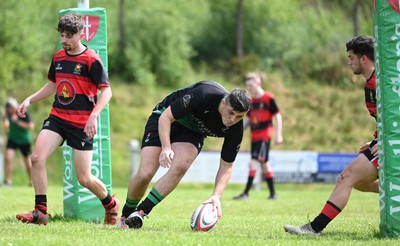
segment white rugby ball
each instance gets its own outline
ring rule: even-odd
[[[217,209],[211,204],[202,204],[193,212],[190,223],[191,229],[195,231],[209,231],[214,229],[219,221]]]

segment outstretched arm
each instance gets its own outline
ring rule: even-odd
[[[100,114],[105,107],[109,102],[112,96],[112,92],[110,87],[106,86],[108,87],[102,87],[99,89],[101,92],[95,107],[94,107],[86,124],[84,130],[85,134],[90,138],[93,138],[94,136],[97,132],[97,120]]]
[[[26,112],[31,103],[45,99],[52,95],[56,92],[56,84],[52,82],[49,81],[39,90],[24,100],[18,108],[17,113],[19,116],[25,118],[26,116]]]
[[[216,207],[218,212],[218,216],[221,217],[222,215],[222,210],[220,202],[220,199],[224,190],[225,190],[227,184],[231,176],[233,164],[225,161],[222,158],[220,161],[220,166],[216,176],[214,190],[212,195],[211,198],[204,202],[204,204],[207,203],[212,203]]]
[[[161,166],[167,168],[172,164],[172,160],[174,156],[174,152],[172,151],[170,139],[171,124],[175,121],[175,119],[173,115],[170,107],[168,107],[161,115],[159,118],[159,124],[158,129],[160,141],[162,146],[162,150],[160,155],[159,157],[159,161]]]

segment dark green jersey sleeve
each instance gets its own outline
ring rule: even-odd
[[[224,141],[221,152],[221,159],[225,161],[230,163],[235,161],[237,154],[240,149],[241,144],[243,136],[243,121],[241,121],[234,125],[234,126],[230,127],[224,139]]]

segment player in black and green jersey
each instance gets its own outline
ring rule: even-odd
[[[224,141],[221,152],[220,166],[216,178],[214,191],[210,199],[203,203],[213,203],[218,211],[218,215],[222,216],[220,201],[221,196],[231,175],[232,167],[241,143],[243,135],[243,118],[250,108],[251,104],[251,99],[248,93],[243,89],[235,89],[230,93],[218,83],[211,81],[202,81],[185,88],[176,91],[170,94],[155,107],[147,122],[142,142],[141,164],[138,171],[129,184],[127,198],[117,227],[124,228],[141,228],[144,217],[176,187],[196,157],[200,153],[205,137],[223,137]],[[160,166],[169,169],[165,175],[157,181],[147,197],[140,203],[151,180]]]
[[[23,161],[26,167],[29,179],[29,185],[31,185],[31,167],[32,167],[30,155],[31,155],[31,131],[34,127],[34,124],[31,120],[28,112],[27,117],[23,118],[19,117],[17,114],[18,103],[16,99],[10,98],[6,101],[5,110],[6,114],[4,120],[3,125],[6,131],[8,131],[8,137],[7,144],[5,152],[5,164],[4,169],[5,177],[5,181],[4,185],[10,187],[12,184],[12,162],[15,155],[15,151],[19,149],[21,152],[23,157]]]

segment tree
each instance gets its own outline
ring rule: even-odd
[[[237,1],[236,14],[236,55],[239,59],[242,57],[243,53],[243,0],[239,0]]]

